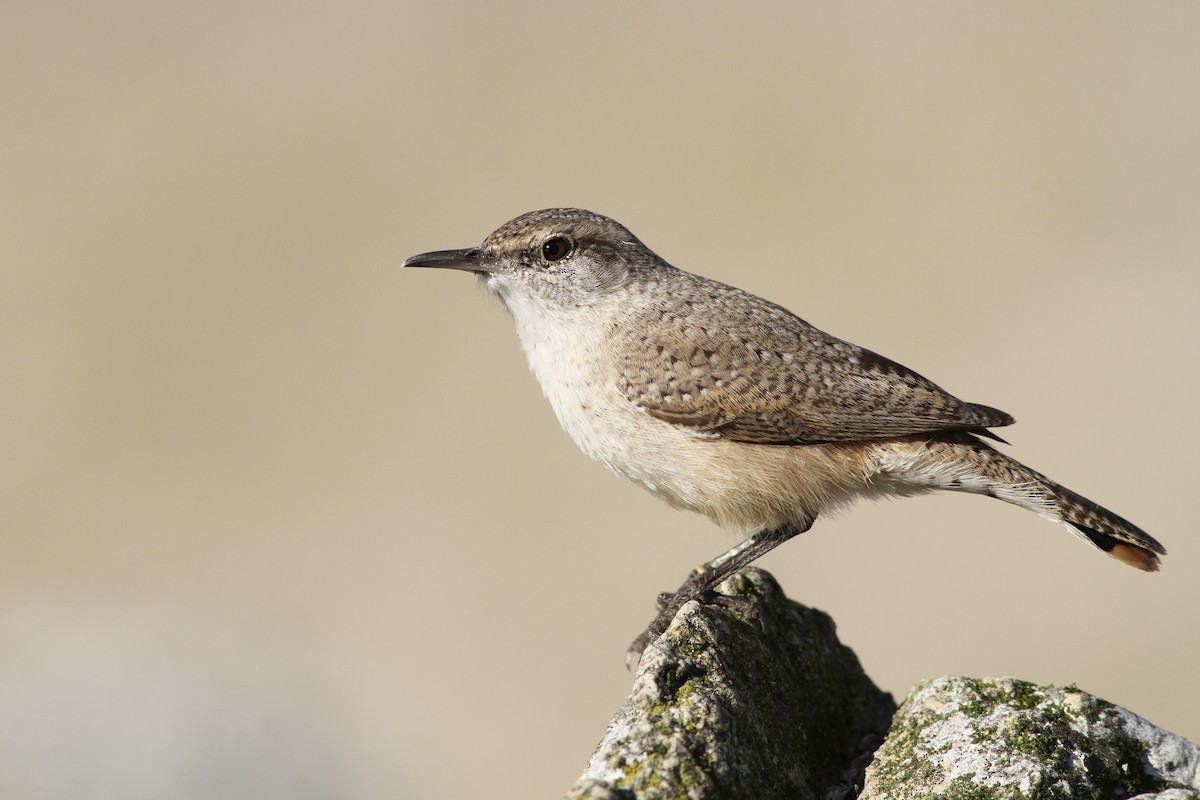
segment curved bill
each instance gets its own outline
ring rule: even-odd
[[[435,251],[414,256],[405,260],[402,266],[406,268],[416,267],[454,269],[472,272],[479,274],[494,272],[496,267],[490,258],[479,248],[467,248],[469,249]]]

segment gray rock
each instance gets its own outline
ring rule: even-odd
[[[989,679],[945,677],[917,685],[896,715],[885,742],[868,769],[862,800],[904,800],[908,798],[1154,798],[1176,800],[1200,797],[1200,754],[1194,744],[1151,724],[1135,714],[1072,687],[1041,687],[1011,678]]]
[[[574,800],[681,798],[793,798],[797,800],[852,797],[872,752],[878,745],[896,706],[890,696],[877,688],[863,672],[855,655],[837,640],[832,620],[825,614],[788,601],[771,575],[751,568],[721,584],[718,591],[732,600],[725,608],[690,603],[682,609],[666,633],[648,648],[638,666],[632,693],[613,720],[578,784],[567,795]]]
[[[770,574],[751,568],[718,587],[727,600],[719,606],[685,605],[667,631],[643,655],[630,696],[616,715],[568,800],[625,800],[747,798],[758,800],[851,800],[861,787],[864,800],[1023,798],[1200,800],[1200,753],[1194,745],[1125,710],[1073,688],[1038,687],[1016,679],[941,678],[917,685],[899,711],[863,672],[855,655],[838,642],[829,616],[787,600]]]

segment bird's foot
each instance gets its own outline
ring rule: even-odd
[[[631,669],[640,659],[645,649],[665,631],[684,604],[696,598],[695,593],[679,592],[673,593],[663,593],[659,595],[657,600],[659,612],[644,631],[637,636],[630,645],[625,654],[625,661],[627,669]]]
[[[753,598],[741,595],[725,595],[690,581],[674,593],[663,593],[659,595],[657,601],[659,612],[644,631],[636,637],[627,650],[625,658],[627,668],[631,669],[639,660],[645,649],[659,637],[669,626],[682,607],[693,599],[705,605],[734,610],[748,618],[761,622],[758,611],[758,607]]]

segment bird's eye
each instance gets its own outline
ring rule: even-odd
[[[570,254],[573,249],[571,241],[564,237],[560,236],[555,236],[544,242],[541,249],[543,258],[548,262],[556,262],[561,260]]]

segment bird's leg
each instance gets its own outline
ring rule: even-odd
[[[630,668],[648,645],[664,632],[682,606],[693,599],[704,602],[711,596],[712,590],[726,578],[789,539],[808,530],[812,525],[814,520],[810,518],[797,525],[789,523],[784,525],[759,531],[721,555],[696,568],[676,592],[660,594],[658,600],[659,613],[643,633],[638,636],[629,647],[626,654],[626,663]]]

